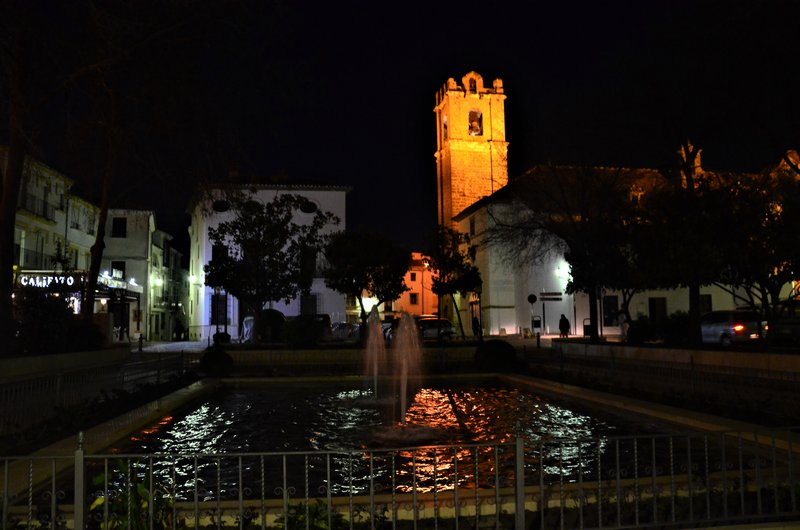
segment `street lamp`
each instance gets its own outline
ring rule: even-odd
[[[421,270],[420,292],[421,302],[421,314],[426,316],[425,305],[424,306],[425,299],[425,284],[424,280],[425,272],[430,266],[429,260],[424,258],[422,261],[423,267]]]

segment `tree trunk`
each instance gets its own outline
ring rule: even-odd
[[[455,294],[451,292],[451,298],[453,302],[454,307],[457,318],[460,331],[462,336],[462,340],[466,340],[466,338],[462,320],[458,306],[455,298]]]
[[[103,83],[103,87],[109,100],[109,107],[108,112],[109,118],[106,139],[106,158],[103,171],[100,204],[100,213],[98,219],[98,225],[95,242],[91,248],[91,256],[90,265],[85,284],[85,295],[81,305],[81,316],[90,322],[93,318],[97,281],[101,267],[105,245],[104,241],[108,214],[110,189],[114,171],[115,145],[113,127],[115,123],[115,103],[110,89]]]
[[[26,154],[24,138],[23,114],[18,89],[12,75],[11,84],[11,101],[9,111],[9,128],[10,134],[6,162],[3,170],[2,193],[0,197],[0,343],[7,345],[11,345],[15,334],[12,297],[14,286],[14,232],[17,204],[23,173]],[[10,355],[12,348],[2,348],[4,352]]]
[[[101,268],[105,243],[104,243],[106,228],[109,205],[109,197],[112,174],[111,154],[109,158],[103,178],[101,194],[100,211],[95,242],[91,248],[91,256],[90,265],[85,284],[85,294],[81,304],[81,316],[90,322],[93,318],[98,276]]]
[[[693,282],[689,287],[689,312],[688,316],[689,320],[689,338],[690,344],[696,345],[701,344],[702,340],[700,325],[700,299],[700,286],[698,282]]]

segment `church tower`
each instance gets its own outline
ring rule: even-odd
[[[490,87],[485,87],[483,79],[479,74],[473,71],[463,77],[460,85],[451,77],[436,95],[437,143],[436,159],[437,167],[438,220],[440,225],[456,228],[452,217],[484,197],[490,195],[505,185],[508,180],[504,103],[505,96],[501,79],[495,79]]]

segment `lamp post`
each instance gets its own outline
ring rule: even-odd
[[[424,306],[425,299],[425,285],[424,278],[425,272],[429,266],[429,262],[426,258],[422,260],[423,267],[421,270],[420,292],[421,302],[421,314],[426,316],[425,305]]]

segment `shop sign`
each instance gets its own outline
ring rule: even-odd
[[[21,287],[27,287],[56,290],[74,290],[79,288],[81,283],[81,276],[76,274],[37,273],[29,272],[23,272],[18,275],[18,282]]]

